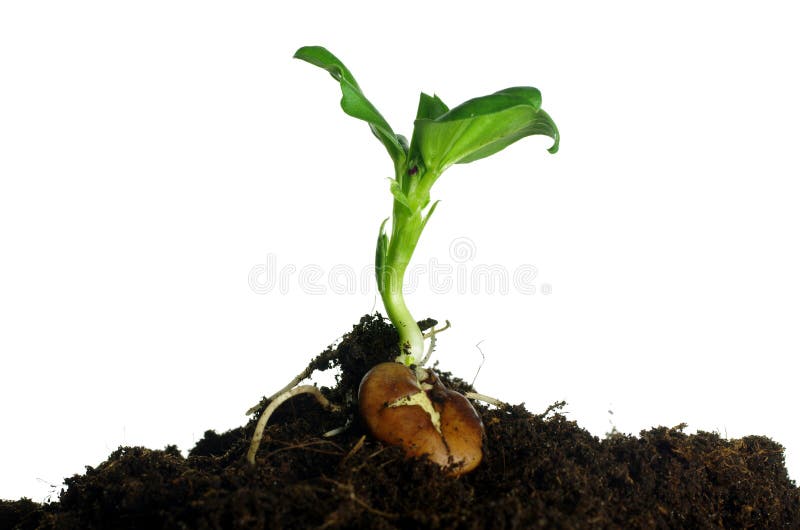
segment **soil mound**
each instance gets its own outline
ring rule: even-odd
[[[758,435],[728,441],[713,433],[684,434],[683,426],[654,428],[634,436],[614,434],[600,440],[560,414],[560,403],[537,415],[518,405],[505,410],[477,406],[486,428],[485,459],[473,473],[454,479],[426,460],[408,461],[400,450],[374,441],[354,413],[358,383],[371,366],[397,356],[397,333],[380,315],[365,316],[339,344],[316,357],[310,365],[317,369],[340,368],[337,386],[321,391],[344,409],[338,413],[325,412],[311,396],[301,395],[282,405],[271,419],[258,454],[258,466],[249,466],[244,458],[257,415],[246,426],[220,434],[209,430],[185,458],[174,445],[158,451],[141,447],[120,447],[103,463],[67,480],[58,502],[42,505],[27,500],[0,501],[0,529],[272,529],[327,528],[357,529],[710,528],[800,528],[800,491],[787,475],[781,445]],[[446,386],[466,391],[470,386],[446,372],[439,372]],[[347,424],[348,428],[336,436],[324,437],[323,433]]]

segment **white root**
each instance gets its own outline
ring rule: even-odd
[[[294,388],[302,381],[310,377],[314,370],[307,367],[304,371],[299,374],[284,387],[268,398],[268,401],[274,401],[277,397]],[[246,415],[250,415],[256,412],[262,404],[261,400],[260,402],[251,407],[246,413]]]
[[[323,436],[324,438],[328,438],[336,436],[346,431],[350,427],[352,422],[352,418],[348,418],[345,424],[339,427],[333,429],[324,433]]]
[[[467,392],[463,395],[469,399],[480,401],[484,402],[488,404],[493,405],[499,408],[509,408],[510,405],[495,398],[489,396],[474,392]]]
[[[444,326],[438,330],[434,328],[427,333],[423,334],[423,339],[430,339],[430,342],[428,350],[425,356],[419,364],[420,366],[424,367],[429,360],[434,350],[436,342],[436,334],[440,333],[446,330],[452,326],[449,320],[446,320]]]
[[[263,412],[258,421],[253,435],[247,455],[247,461],[254,466],[255,462],[255,457],[261,442],[265,428],[269,419],[276,409],[283,403],[289,399],[300,394],[310,394],[327,410],[336,411],[340,408],[333,404],[320,392],[318,388],[312,385],[304,385],[295,387],[278,394],[270,403]]]
[[[269,402],[275,399],[280,395],[295,387],[302,381],[310,377],[317,370],[310,365],[309,365],[299,374],[292,379],[288,384],[268,398]],[[261,401],[250,408],[244,415],[250,415],[255,413],[261,405],[262,401]],[[340,336],[329,346],[332,348],[339,344],[344,336]]]
[[[445,325],[439,329],[432,328],[428,333],[423,334],[423,339],[431,339],[427,353],[417,368],[417,372],[418,379],[424,379],[427,375],[424,367],[429,360],[434,350],[436,342],[436,335],[450,328],[451,324],[449,320],[445,320]],[[475,392],[468,392],[463,395],[469,399],[481,401],[499,408],[510,408],[510,405],[495,398]],[[479,347],[480,341],[476,346],[481,354],[485,362],[485,357]],[[475,381],[473,379],[473,386]]]

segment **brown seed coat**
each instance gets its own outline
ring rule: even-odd
[[[395,361],[378,364],[363,377],[359,389],[359,410],[374,437],[386,443],[403,447],[409,457],[426,456],[441,466],[452,466],[451,471],[453,475],[461,475],[477,467],[482,457],[482,441],[484,430],[480,417],[466,398],[459,393],[446,388],[431,371],[423,381],[418,381],[414,371]],[[430,414],[419,405],[397,405],[397,401],[424,391],[440,418],[439,430]]]

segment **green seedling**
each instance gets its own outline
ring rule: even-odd
[[[549,152],[558,151],[559,134],[555,123],[541,107],[541,95],[538,89],[525,86],[510,87],[491,94],[471,99],[451,109],[436,95],[421,94],[410,142],[403,136],[396,133],[376,108],[365,96],[353,75],[339,59],[323,47],[310,46],[298,49],[294,57],[325,69],[341,87],[341,106],[345,113],[368,124],[373,134],[383,145],[392,161],[394,174],[389,186],[393,199],[391,226],[387,227],[388,217],[380,226],[375,255],[376,280],[387,314],[399,333],[400,351],[396,361],[375,366],[362,380],[359,391],[359,410],[374,436],[385,442],[402,446],[410,456],[425,456],[458,474],[468,472],[480,463],[483,428],[478,415],[464,396],[444,387],[433,372],[425,368],[425,337],[406,305],[403,294],[404,276],[422,232],[436,209],[438,202],[431,202],[430,190],[441,174],[453,165],[473,162],[494,154],[528,135],[546,135],[554,140]],[[251,446],[251,462],[256,453]]]

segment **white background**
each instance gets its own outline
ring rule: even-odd
[[[480,391],[539,411],[564,398],[570,418],[600,437],[614,426],[624,432],[683,422],[730,437],[762,433],[784,444],[791,476],[800,478],[800,431],[796,421],[800,307],[800,216],[798,34],[788,3],[691,2],[471,3],[407,2],[368,7],[339,2],[274,7],[265,2],[3,2],[0,13],[0,498],[49,498],[64,478],[98,463],[120,444],[190,448],[208,427],[223,430],[243,424],[246,408],[283,385],[315,355],[376,306],[374,290],[337,294],[326,283],[337,264],[359,271],[370,266],[378,224],[390,213],[389,158],[365,126],[340,112],[338,87],[325,72],[290,57],[300,45],[323,44],[341,57],[397,132],[410,134],[419,91],[435,92],[451,105],[512,85],[537,85],[563,136],[561,152],[549,156],[546,138],[527,138],[492,159],[453,168],[434,186],[433,197],[443,199],[414,256],[419,264],[490,265],[537,267],[536,294],[438,291],[423,281],[407,299],[415,316],[452,320],[454,328],[441,336],[437,360],[469,381],[486,355],[476,385]],[[277,268],[319,266],[325,295],[312,294],[291,275],[287,292],[253,293],[248,273],[272,255]],[[468,238],[474,251],[465,262],[455,262],[448,249],[455,238]]]

